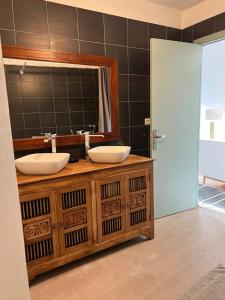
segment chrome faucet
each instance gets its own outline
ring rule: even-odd
[[[90,138],[93,137],[103,137],[105,136],[101,134],[101,135],[94,134],[90,134],[90,132],[83,132],[85,133],[81,133],[85,136],[85,151],[86,159],[88,159],[88,151],[90,148]]]
[[[56,153],[56,134],[46,133],[44,133],[44,136],[47,138],[43,140],[45,141],[43,142],[47,143],[51,141],[52,153]]]

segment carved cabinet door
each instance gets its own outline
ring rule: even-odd
[[[58,256],[58,237],[57,222],[55,202],[54,196],[54,192],[48,191],[44,192],[33,193],[29,194],[20,196],[20,203],[24,237],[25,245],[25,249],[26,259],[28,267],[52,259]]]
[[[97,212],[98,242],[102,242],[111,238],[115,238],[125,232],[125,175],[119,175],[117,176],[113,176],[106,179],[98,179],[96,182],[97,208]]]
[[[90,187],[90,183],[86,180],[76,180],[69,186],[57,189],[56,194],[57,192],[58,219],[59,217],[59,239],[60,255],[64,255],[71,252],[75,250],[81,250],[90,247],[92,244],[92,223],[91,210]]]
[[[145,169],[143,170],[138,170],[134,172],[127,175],[126,184],[126,227],[127,231],[135,230],[146,225],[150,225],[151,221],[151,213],[152,213],[150,204],[152,195],[150,188],[150,169]]]

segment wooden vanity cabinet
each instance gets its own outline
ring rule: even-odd
[[[19,187],[21,211],[23,226],[25,249],[29,279],[33,278],[38,274],[77,259],[138,236],[143,235],[150,239],[154,237],[153,210],[153,163],[151,159],[135,156],[131,156],[127,161],[119,165],[100,165],[94,170],[90,171],[91,163],[87,162],[77,163],[69,166],[70,170],[63,170],[56,175],[35,177],[19,176]],[[79,164],[82,168],[87,164],[87,172],[79,173]]]

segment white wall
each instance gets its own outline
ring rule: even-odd
[[[208,107],[217,107],[215,106],[222,107],[225,111],[225,39],[205,46],[203,47],[202,70],[202,93],[201,98],[202,104]]]
[[[49,2],[53,2],[68,5],[91,10],[128,18],[148,22],[154,23],[158,24],[177,28],[181,28],[181,12],[177,10],[152,3],[147,0],[49,0]]]
[[[182,13],[182,29],[190,26],[211,17],[219,14],[223,12],[225,12],[225,0],[205,0],[194,6],[186,10]]]
[[[26,300],[30,299],[29,292],[25,258],[23,239],[22,227],[17,186],[14,162],[14,158],[11,131],[9,120],[8,102],[7,98],[4,73],[2,60],[1,43],[0,44],[0,240],[1,245],[0,248],[0,300]]]
[[[201,103],[201,108],[202,112],[201,117],[201,139],[209,139],[209,121],[205,121],[205,109],[217,107],[221,108],[225,112],[225,39],[211,44],[209,44],[203,47],[202,68],[202,80]],[[216,125],[215,131],[216,135],[216,139],[225,141],[224,139],[225,135],[225,119],[214,122]]]

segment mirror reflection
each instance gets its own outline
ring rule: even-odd
[[[5,71],[7,86],[10,116],[13,137],[14,139],[37,138],[41,136],[41,134],[50,132],[59,135],[69,135],[80,134],[85,131],[94,132],[111,132],[111,115],[109,73],[109,69],[105,67],[79,65],[58,63],[53,63],[33,61],[25,61],[14,59],[4,59]]]

